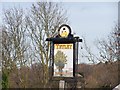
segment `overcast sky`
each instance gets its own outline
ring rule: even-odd
[[[69,21],[70,19],[70,25],[72,29],[77,35],[81,37],[82,36],[86,38],[87,44],[87,45],[91,47],[92,51],[97,54],[97,50],[94,44],[95,40],[100,39],[107,38],[107,37],[114,28],[115,26],[118,22],[118,3],[116,2],[79,2],[75,3],[77,2],[72,3],[74,2],[69,2],[68,4],[68,2],[64,4],[68,11]],[[86,60],[82,59],[82,63],[83,62]]]
[[[93,45],[95,40],[98,39],[102,38],[106,38],[108,35],[113,29],[118,22],[118,2],[112,2],[115,1],[119,1],[117,0],[110,0],[110,2],[88,2],[85,0],[87,2],[84,2],[81,0],[81,2],[63,2],[63,9],[64,7],[67,11],[67,15],[70,22],[68,23],[72,29],[72,31],[76,33],[79,37],[83,36],[85,37],[87,42],[88,42],[88,46],[89,44],[95,53],[96,51],[96,50]],[[2,23],[1,16],[3,15],[1,11],[3,10],[1,9],[6,9],[11,8],[15,6],[17,7],[28,8],[30,7],[32,3],[30,2],[25,2],[21,3],[15,2],[3,2],[1,3],[0,4],[0,9],[1,7],[0,14],[0,23]],[[93,1],[95,0],[90,0]],[[101,0],[97,0],[99,1]]]

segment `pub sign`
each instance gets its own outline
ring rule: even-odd
[[[56,37],[47,38],[46,41],[50,41],[50,64],[51,62],[50,66],[51,68],[50,70],[52,79],[53,78],[73,78],[75,77],[75,73],[77,69],[76,64],[77,66],[78,60],[78,42],[82,41],[78,38],[80,37],[74,37],[71,33],[71,29],[68,25],[64,24],[60,26],[58,30],[58,35],[54,36]]]

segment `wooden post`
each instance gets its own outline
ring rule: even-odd
[[[60,80],[59,83],[59,90],[64,90],[65,85],[65,81],[64,80]]]

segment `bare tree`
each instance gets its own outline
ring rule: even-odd
[[[79,49],[83,48],[82,49],[80,53],[80,57],[83,58],[85,58],[86,59],[94,64],[97,63],[98,57],[97,58],[96,54],[94,54],[91,48],[86,41],[85,37],[83,37],[83,46]]]
[[[11,60],[10,56],[11,46],[11,42],[9,42],[9,38],[10,39],[7,35],[7,33],[5,30],[4,32],[2,28],[2,87],[4,88],[8,88],[8,79],[9,73],[11,70]]]
[[[0,83],[0,88],[2,88],[2,29],[0,25],[0,80],[1,78]]]
[[[25,57],[27,48],[28,48],[26,40],[26,34],[25,36],[26,29],[23,11],[22,9],[12,8],[14,9],[5,10],[4,12],[4,16],[2,30],[3,35],[2,36],[2,66],[3,68],[2,69],[4,77],[3,75],[4,78],[5,74],[7,79],[9,77],[9,73],[10,73],[16,70],[21,67],[26,65],[26,63],[27,59]],[[18,72],[13,72],[17,74],[15,75],[18,75]],[[21,82],[22,84],[25,82]],[[5,83],[4,80],[3,82]],[[20,77],[19,79],[21,79]],[[7,85],[6,87],[8,87]]]
[[[120,32],[120,28],[117,26],[116,26],[113,32],[111,32],[107,39],[98,40],[96,41],[96,45],[99,51],[100,57],[98,57],[102,59],[99,59],[103,62],[113,62],[117,60],[120,54],[119,53],[119,40],[118,40]]]
[[[37,4],[33,4],[31,10],[31,14],[26,17],[26,23],[28,26],[28,31],[30,35],[32,42],[32,48],[34,53],[34,57],[37,63],[39,61],[41,64],[43,68],[43,77],[44,75],[42,82],[44,86],[45,88],[46,86],[49,78],[48,77],[48,71],[49,55],[49,51],[50,47],[48,42],[45,41],[47,37],[51,37],[56,31],[56,30],[59,26],[60,25],[67,22],[67,19],[65,15],[66,12],[62,9],[58,3],[48,2],[38,2]]]

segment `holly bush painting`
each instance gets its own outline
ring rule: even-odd
[[[54,57],[54,62],[60,73],[60,76],[62,76],[62,71],[63,73],[62,69],[66,66],[64,65],[67,64],[67,58],[66,60],[67,57],[62,51],[58,50]]]

